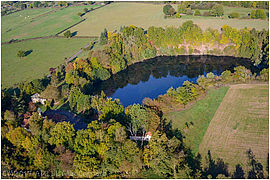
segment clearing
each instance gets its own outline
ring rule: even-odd
[[[212,17],[208,17],[184,16],[179,19],[164,19],[163,8],[164,4],[151,4],[131,2],[119,2],[115,3],[112,3],[102,8],[96,10],[92,13],[89,13],[85,15],[86,20],[70,29],[72,33],[77,31],[77,35],[82,36],[99,36],[101,32],[103,32],[105,27],[110,31],[119,30],[121,26],[133,25],[147,29],[151,26],[160,26],[164,27],[169,26],[177,26],[177,27],[187,20],[192,20],[194,23],[199,25],[204,30],[210,27],[212,28],[219,29],[225,24],[229,25],[236,28],[242,28],[246,27],[251,28],[256,28],[257,30],[268,29],[269,27],[269,22],[266,20],[242,19],[228,19],[228,17],[220,18]],[[251,12],[251,9],[245,8],[230,8],[224,7],[225,15],[230,13],[232,11],[237,11],[243,16],[249,12]],[[175,7],[177,9],[176,4]]]
[[[33,9],[29,9],[10,14],[11,15],[3,16],[1,17],[2,23],[1,25],[2,29],[1,34],[2,38],[1,42],[6,42],[12,39],[23,39],[36,37],[40,37],[54,35],[59,32],[72,25],[82,20],[77,14],[79,12],[83,12],[84,7],[89,9],[94,8],[101,5],[88,5],[86,6],[76,6],[64,8],[53,8]],[[92,13],[91,11],[86,14]]]
[[[1,50],[1,61],[2,88],[9,87],[16,83],[27,80],[32,80],[38,78],[40,78],[49,73],[49,68],[58,66],[60,64],[65,64],[65,57],[70,57],[74,54],[78,52],[81,48],[87,45],[91,40],[87,38],[80,39],[74,38],[69,39],[63,38],[51,38],[49,39],[44,39],[32,40],[16,43],[2,45]],[[20,50],[28,51],[30,54],[23,58],[17,57],[17,52]]]
[[[211,122],[204,136],[199,148],[199,151],[204,157],[207,153],[209,149],[213,157],[216,158],[218,157],[223,159],[225,163],[229,163],[229,170],[234,169],[236,164],[240,164],[244,170],[247,170],[247,156],[246,152],[250,148],[253,152],[257,160],[266,168],[267,158],[269,151],[269,84],[241,84],[239,85],[232,85],[228,91]]]
[[[169,113],[165,115],[168,121],[172,121],[172,126],[173,128],[177,128],[182,131],[184,136],[186,137],[184,140],[188,146],[190,146],[193,152],[196,153],[198,150],[201,142],[210,122],[219,106],[223,99],[228,89],[228,87],[222,87],[218,89],[210,89],[207,93],[206,97],[202,99],[197,101],[192,107],[186,110],[174,112]],[[188,123],[188,127],[184,124]]]

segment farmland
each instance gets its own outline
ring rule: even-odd
[[[269,148],[269,119],[268,121],[269,113],[269,85],[263,84],[245,84],[241,85],[235,85],[231,86],[218,109],[207,130],[200,145],[199,152],[206,156],[207,151],[210,150],[213,157],[218,157],[229,163],[229,169],[233,169],[238,162],[245,170],[247,163],[247,156],[246,151],[250,148],[253,152],[257,160],[265,167],[266,167],[267,156],[269,151],[268,146]]]
[[[64,62],[64,57],[70,57],[90,42],[90,39],[45,39],[33,40],[17,43],[2,45],[1,50],[2,51],[1,56],[2,61],[1,65],[2,85],[3,87],[7,87],[19,82],[27,80],[32,80],[37,78],[41,78],[43,75],[47,74],[50,67],[55,67]],[[16,57],[19,50],[32,51],[30,54],[23,58]]]
[[[84,7],[89,9],[97,7],[100,5],[88,5],[86,6],[78,6],[63,8],[55,8],[33,9],[25,10],[21,11],[5,16],[1,16],[2,23],[1,25],[2,29],[1,33],[2,37],[2,42],[8,41],[12,39],[23,39],[37,37],[54,35],[59,32],[72,25],[82,20],[77,14],[79,12],[83,12]]]
[[[206,131],[211,120],[219,106],[228,89],[228,87],[223,87],[216,90],[212,89],[207,93],[206,97],[201,100],[197,101],[191,108],[186,110],[168,113],[166,117],[168,121],[172,121],[172,124],[173,128],[177,128],[183,132],[184,132],[184,136],[186,136],[185,141],[191,148],[193,152],[197,152],[201,141]],[[185,122],[189,123],[189,127],[187,128],[185,124],[187,123]],[[194,123],[193,124],[192,126],[190,122]]]
[[[121,26],[134,25],[140,27],[142,27],[146,29],[151,26],[160,26],[164,27],[169,26],[179,26],[188,19],[193,20],[194,23],[199,25],[204,30],[210,27],[212,28],[219,29],[225,24],[227,24],[231,26],[239,29],[244,27],[255,28],[259,30],[263,29],[268,29],[269,24],[268,21],[264,20],[238,19],[228,19],[226,15],[230,14],[233,11],[238,11],[242,17],[249,12],[251,12],[251,9],[245,8],[224,8],[225,18],[206,17],[184,16],[180,19],[164,19],[164,15],[162,10],[164,5],[162,4],[154,4],[132,3],[112,3],[112,4],[85,15],[86,21],[83,22],[70,29],[73,32],[77,31],[77,35],[93,35],[97,36],[106,28],[110,31],[119,30]],[[177,9],[176,5],[174,9]]]

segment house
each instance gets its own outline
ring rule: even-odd
[[[40,96],[41,95],[37,93],[31,96],[31,98],[32,102],[36,103],[40,102],[41,104],[45,104],[46,99],[45,98],[41,98]]]
[[[131,141],[132,140],[139,141],[150,141],[152,134],[151,132],[147,132],[145,136],[130,136]]]

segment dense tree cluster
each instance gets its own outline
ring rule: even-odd
[[[266,14],[263,9],[258,9],[256,10],[252,10],[250,16],[251,19],[266,19]]]
[[[250,58],[254,62],[258,64],[269,64],[269,47],[268,32],[245,29],[238,30],[227,25],[223,26],[221,34],[216,30],[209,29],[204,31],[190,20],[177,27],[151,27],[146,31],[141,28],[133,26],[122,27],[120,32],[103,32],[100,39],[101,48],[97,50],[91,50],[87,59],[76,59],[65,66],[61,65],[55,69],[53,67],[49,76],[29,82],[20,83],[16,89],[2,90],[1,94],[2,106],[1,136],[2,140],[2,165],[9,170],[25,172],[24,177],[44,177],[39,173],[27,175],[26,171],[32,171],[36,172],[47,171],[49,177],[104,178],[122,178],[135,177],[139,172],[151,171],[162,177],[169,178],[205,178],[209,176],[216,177],[229,176],[228,172],[213,173],[211,168],[202,168],[198,157],[194,158],[185,144],[180,131],[171,129],[163,117],[162,108],[158,105],[162,100],[162,96],[156,100],[146,99],[142,105],[134,104],[124,108],[120,101],[109,98],[102,92],[98,94],[91,94],[97,83],[109,79],[114,74],[125,69],[130,65],[159,55],[202,54],[200,53],[217,54],[224,50],[224,54]],[[211,86],[219,86],[225,83],[238,82],[244,82],[254,79],[268,81],[269,68],[262,70],[259,76],[254,75],[246,68],[239,66],[232,72],[224,71],[221,76],[216,76],[212,73],[200,77],[196,84],[186,81],[183,86],[176,89],[170,88],[165,96],[184,106],[195,100]],[[76,130],[73,125],[67,122],[54,122],[50,119],[39,115],[39,108],[43,111],[47,109],[57,109],[61,107],[85,118],[85,121],[89,123],[86,129]],[[131,141],[128,136],[145,136],[148,131],[153,135],[149,142]],[[48,99],[45,104],[31,102],[30,96],[36,93],[40,93],[41,97]],[[262,177],[256,170],[252,177]],[[201,50],[203,45],[210,47],[206,51]],[[223,50],[212,48],[218,46],[224,46]],[[213,167],[218,167],[212,159],[211,161]],[[161,76],[159,71],[155,76]]]

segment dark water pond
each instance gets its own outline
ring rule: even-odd
[[[95,85],[92,94],[96,94],[103,90],[107,96],[114,98],[118,98],[125,107],[135,103],[141,103],[144,98],[148,97],[152,99],[157,97],[162,94],[165,94],[170,87],[176,88],[182,86],[183,82],[187,80],[195,82],[200,75],[206,75],[207,73],[212,72],[216,75],[220,75],[225,70],[233,70],[234,67],[242,65],[256,73],[258,69],[251,64],[248,60],[249,59],[219,56],[171,56],[169,57],[161,56],[142,62],[131,65],[126,69],[114,75],[109,79]]]

